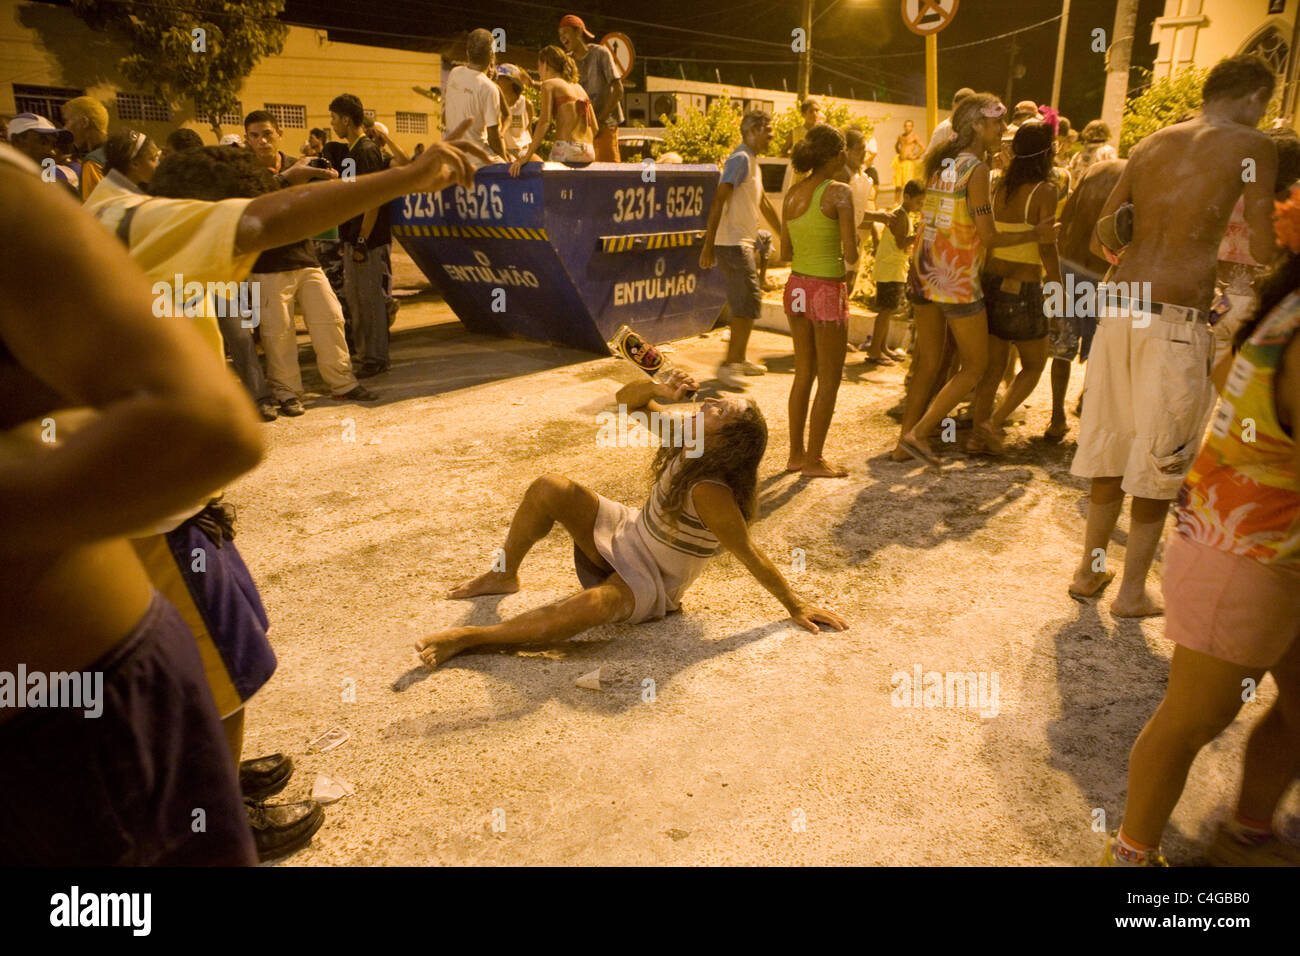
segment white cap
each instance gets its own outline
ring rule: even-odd
[[[225,134],[220,141],[220,145],[225,146],[230,145],[239,146],[243,146],[244,144],[242,137],[237,134]]]
[[[11,140],[17,135],[27,132],[34,131],[39,133],[58,134],[62,132],[44,117],[33,113],[20,113],[8,121],[8,136]]]

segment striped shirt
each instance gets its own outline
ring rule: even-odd
[[[710,559],[722,549],[719,540],[702,522],[692,501],[694,485],[705,482],[723,484],[707,479],[694,483],[687,492],[680,515],[675,519],[666,514],[665,503],[669,487],[680,466],[680,460],[665,470],[636,518],[635,529],[639,542],[653,558],[661,571],[664,585],[671,607],[676,607],[685,591],[704,569]]]

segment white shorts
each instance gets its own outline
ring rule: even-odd
[[[1089,357],[1077,448],[1070,472],[1085,478],[1122,477],[1124,493],[1157,500],[1174,499],[1198,451],[1214,404],[1215,393],[1210,377],[1215,338],[1202,311],[1166,305],[1160,315],[1139,312],[1101,317]]]
[[[553,145],[549,158],[550,162],[589,163],[595,161],[594,147],[591,143],[556,140]]]

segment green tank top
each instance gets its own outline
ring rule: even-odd
[[[827,180],[817,187],[805,213],[787,222],[793,249],[792,271],[802,275],[830,279],[843,279],[845,272],[839,222],[838,218],[829,218],[820,210],[822,197],[831,180]]]

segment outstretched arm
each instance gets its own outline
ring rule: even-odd
[[[819,632],[818,624],[824,624],[835,630],[846,630],[848,622],[833,612],[816,607],[805,601],[793,590],[775,566],[753,543],[748,527],[729,488],[712,482],[700,482],[692,490],[692,500],[701,519],[727,550],[736,555],[758,582],[782,604],[795,622],[809,631]]]
[[[654,399],[661,399],[671,402],[679,401],[687,394],[698,389],[697,383],[685,372],[675,369],[669,374],[667,382],[658,382],[648,379],[626,385],[619,389],[615,396],[616,403],[625,406],[629,412],[644,409],[662,414],[669,413]]]
[[[469,126],[463,125],[450,133],[448,139],[433,145],[408,165],[358,177],[353,181],[334,181],[308,184],[279,190],[259,196],[250,202],[240,220],[236,234],[235,253],[241,256],[274,248],[316,235],[399,196],[414,192],[438,192],[450,185],[472,186],[475,170],[492,159],[478,143],[456,140]]]
[[[0,262],[0,338],[20,367],[9,371],[29,383],[39,380],[69,407],[88,406],[100,413],[74,432],[54,416],[55,442],[30,459],[0,458],[0,549],[7,553],[54,552],[96,540],[127,534],[159,522],[255,466],[262,456],[261,432],[248,397],[188,321],[155,318],[149,306],[155,299],[148,279],[119,242],[59,190],[50,190],[37,177],[11,172],[0,177],[0,229],[17,240]],[[38,303],[15,293],[59,261],[59,281],[46,284]]]

